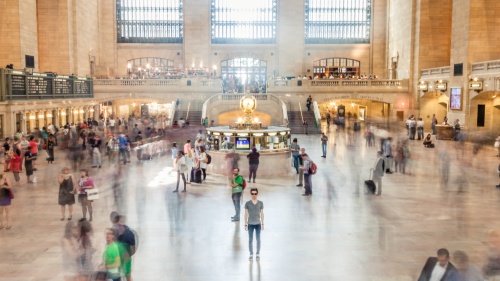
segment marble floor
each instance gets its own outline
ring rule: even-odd
[[[265,229],[262,233],[261,261],[248,262],[248,235],[242,222],[230,222],[234,212],[229,189],[224,176],[210,175],[202,185],[188,185],[188,193],[172,193],[177,178],[171,173],[169,155],[143,163],[133,162],[126,166],[122,209],[126,217],[126,223],[138,232],[140,239],[137,253],[134,257],[133,280],[344,280],[403,281],[416,279],[427,257],[435,255],[438,248],[445,247],[451,251],[465,250],[473,263],[480,267],[486,258],[488,230],[499,229],[500,191],[494,187],[499,181],[496,171],[499,161],[493,149],[484,149],[474,156],[470,146],[459,147],[451,141],[436,141],[436,149],[424,149],[421,142],[411,141],[412,159],[407,175],[397,173],[384,176],[382,196],[377,197],[363,193],[363,181],[369,177],[369,169],[375,164],[377,148],[366,146],[360,134],[350,147],[344,133],[330,134],[327,159],[321,158],[319,135],[297,135],[300,144],[320,168],[313,178],[313,197],[303,197],[294,170],[289,175],[257,179],[257,183],[248,185],[257,187],[265,207]],[[27,185],[23,176],[23,185],[16,189],[12,209],[13,228],[0,230],[0,281],[22,281],[63,280],[62,261],[60,243],[65,223],[60,221],[60,212],[57,203],[58,185],[55,179],[65,164],[63,152],[58,152],[54,165],[41,164],[37,173],[38,183]],[[104,242],[104,229],[110,226],[109,213],[116,208],[110,188],[115,167],[105,162],[102,169],[90,169],[102,193],[100,199],[94,203],[94,238],[96,242],[96,259],[100,259]],[[81,217],[80,207],[75,205],[74,219]],[[262,160],[259,169],[272,169]],[[442,173],[449,173],[449,182],[443,182]],[[250,199],[248,188],[243,200]]]

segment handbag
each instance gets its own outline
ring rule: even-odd
[[[95,200],[99,199],[99,192],[98,188],[95,187],[91,189],[85,189],[85,191],[87,194],[87,199],[90,200]]]
[[[9,195],[10,199],[14,199],[15,197],[13,192],[12,189],[8,189],[9,191]]]
[[[495,149],[496,148],[499,148],[500,146],[500,141],[496,141],[494,144]]]

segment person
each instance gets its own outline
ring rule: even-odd
[[[132,267],[132,257],[136,251],[136,237],[134,232],[126,225],[122,223],[122,216],[114,210],[110,215],[110,219],[113,225],[112,228],[117,235],[116,240],[121,243],[126,251],[123,256],[122,263],[122,270],[126,277],[127,281],[132,281],[131,275]]]
[[[200,153],[198,159],[199,157],[199,164],[203,174],[203,179],[201,180],[205,181],[206,179],[206,169],[208,164],[207,163],[208,160],[207,155],[203,146],[200,146],[199,149],[200,149]]]
[[[185,175],[187,171],[188,171],[186,162],[186,158],[183,151],[178,151],[177,154],[176,158],[174,160],[174,167],[177,172],[177,183],[176,188],[173,192],[175,193],[178,192],[180,178],[181,176],[184,183],[184,188],[182,192],[186,192],[186,177]]]
[[[306,102],[307,110],[310,111],[312,102],[312,98],[310,94],[309,97],[308,97]]]
[[[459,120],[460,119],[456,119],[456,121],[454,123],[454,129],[453,140],[457,141],[459,140],[459,136],[461,129],[461,124]]]
[[[306,136],[307,134],[308,136],[308,124],[307,120],[304,120],[303,123]]]
[[[195,153],[194,148],[190,148],[187,153],[186,155],[185,153],[187,171],[186,174],[186,178],[187,184],[191,184],[190,179],[190,172],[193,168],[195,163]]]
[[[428,148],[434,147],[433,146],[432,142],[431,137],[432,139],[431,134],[428,134],[426,138],[424,140],[423,145]]]
[[[301,148],[300,150],[299,165],[299,180],[299,184],[295,185],[298,187],[302,187],[303,185],[304,174],[304,170],[302,169],[300,169],[300,167],[303,167],[304,163],[303,159],[302,158],[303,154],[305,154],[305,148]]]
[[[40,144],[40,140],[35,140],[35,138],[34,136],[30,136],[29,141],[30,152],[31,152],[33,158],[32,167],[33,171],[36,171],[35,162],[37,158],[38,151],[38,147]]]
[[[431,123],[432,133],[434,135],[438,134],[437,133],[436,126],[438,123],[437,119],[434,113],[432,119]]]
[[[252,152],[247,155],[247,159],[249,160],[249,181],[250,183],[253,175],[253,183],[255,183],[256,174],[259,164],[259,160],[260,154],[254,146],[252,149]]]
[[[113,116],[110,121],[108,118],[109,122],[109,126],[112,134],[113,132],[114,134],[116,120],[115,120]]]
[[[58,202],[61,207],[61,221],[65,220],[65,207],[67,204],[69,215],[68,220],[72,220],[73,206],[75,202],[75,198],[76,190],[75,186],[73,182],[73,176],[69,172],[70,169],[68,167],[64,167],[60,175],[58,176],[59,190]]]
[[[4,153],[4,172],[8,172],[11,160],[11,158],[9,155],[9,151],[11,151],[10,138],[6,137],[5,141],[2,148]]]
[[[138,127],[138,124],[135,124],[132,132],[135,140],[140,131]]]
[[[409,125],[410,131],[410,135],[409,139],[414,140],[415,140],[416,131],[416,127],[417,125],[415,120],[413,116],[410,120]]]
[[[410,130],[411,116],[406,120],[406,123],[407,135],[410,136]]]
[[[93,181],[89,176],[88,170],[82,168],[81,173],[81,177],[79,180],[78,187],[79,185],[78,192],[78,202],[81,203],[82,208],[83,218],[86,219],[87,214],[87,210],[90,216],[89,221],[92,221],[93,219],[92,201],[88,200],[86,190],[95,188],[95,185]]]
[[[494,146],[496,149],[497,147],[497,156],[495,157],[500,157],[500,136],[498,136],[495,141]]]
[[[432,281],[436,280],[443,281],[453,280],[457,280],[457,271],[454,265],[449,261],[450,257],[449,253],[447,249],[442,248],[437,251],[437,257],[429,257],[426,262],[418,279],[418,281]]]
[[[64,234],[61,240],[62,255],[63,269],[64,281],[78,281],[77,268],[77,260],[79,252],[78,244],[77,239],[79,233],[79,229],[77,225],[74,221],[68,221],[66,224]]]
[[[93,254],[95,251],[91,238],[92,232],[92,226],[90,222],[83,218],[79,220],[77,225],[78,229],[77,244],[78,249],[77,264],[78,280],[90,280],[90,277],[93,272]]]
[[[183,150],[184,154],[186,154],[186,156],[191,149],[191,141],[189,138],[184,145]]]
[[[205,135],[203,133],[202,129],[200,129],[196,136],[197,141],[198,140],[201,140],[202,144],[205,140]]]
[[[11,159],[10,170],[13,172],[17,187],[18,186],[20,186],[20,173],[22,168],[22,164],[21,151],[18,147],[15,151],[16,152],[11,152],[10,151],[9,156]]]
[[[27,148],[27,150],[24,155],[25,164],[24,164],[26,172],[27,180],[28,183],[33,183],[33,180],[30,179],[34,172],[34,169],[33,160],[36,160],[36,156],[33,155],[31,146],[30,144]]]
[[[442,124],[442,125],[446,125],[449,126],[448,122],[448,118],[446,117],[444,117]]]
[[[422,118],[418,118],[417,125],[416,123],[418,136],[417,140],[420,140],[424,138],[424,122]]]
[[[47,141],[47,159],[46,157],[47,162],[53,164],[54,158],[55,160],[54,150],[56,143],[55,137],[52,135],[50,135]]]
[[[320,157],[326,158],[326,154],[327,154],[326,150],[327,146],[328,138],[324,132],[322,134],[321,141],[322,147],[322,151],[323,155]]]
[[[260,251],[261,245],[260,234],[261,230],[264,230],[264,211],[263,213],[264,206],[262,201],[258,200],[258,189],[253,187],[250,191],[251,199],[245,203],[245,213],[244,217],[245,225],[245,230],[249,232],[249,249],[250,255],[249,260],[252,261],[253,259],[253,234],[255,230],[257,244],[256,255],[256,260],[259,261],[260,259]]]
[[[373,176],[372,180],[373,180],[376,186],[376,190],[375,194],[380,197],[382,190],[382,177],[384,176],[385,164],[385,160],[384,160],[382,151],[378,151],[377,154],[377,160],[374,167],[373,172]]]
[[[294,138],[292,143],[290,146],[290,150],[291,148],[294,164],[294,166],[296,170],[296,173],[299,174],[299,158],[301,159],[300,151],[300,147],[297,142],[297,140],[298,139]]]
[[[458,281],[483,281],[484,279],[480,270],[477,266],[469,263],[469,258],[467,254],[463,251],[455,251],[453,254],[453,261],[456,267],[458,275]]]
[[[242,187],[244,179],[243,178],[239,173],[239,168],[235,168],[234,170],[233,168],[233,176],[231,182],[232,198],[233,204],[235,208],[235,215],[230,219],[233,221],[239,221],[240,219],[240,203],[243,190],[243,187]]]
[[[497,170],[498,175],[500,178],[500,165],[499,163]],[[495,186],[498,188],[500,188],[500,184],[499,184]]]
[[[128,144],[124,134],[120,134],[120,135],[117,139],[117,140],[119,147],[118,158],[118,162],[120,162],[123,158],[123,164],[125,165],[127,162],[127,158],[126,154],[127,144]]]
[[[2,174],[0,174],[0,229],[4,228],[4,219],[3,214],[5,210],[6,216],[6,222],[5,227],[7,230],[11,229],[11,216],[10,218],[11,210],[11,205],[12,201],[11,194],[13,194],[12,187],[12,186],[9,179]]]
[[[204,127],[206,128],[207,127],[209,122],[208,117],[205,117],[202,122]]]
[[[177,146],[176,142],[173,142],[172,145],[171,152],[171,156],[173,167],[175,171],[175,161],[178,155],[178,152],[179,150]]]
[[[386,173],[391,174],[393,173],[390,168],[392,167],[393,152],[392,143],[392,137],[390,137],[384,142],[383,147],[383,152],[386,158],[385,165]]]
[[[106,245],[107,245],[103,254],[103,261],[99,267],[100,270],[106,271],[106,278],[115,281],[121,281],[121,274],[120,269],[122,265],[122,253],[124,253],[123,245],[120,243],[116,243],[117,234],[115,230],[111,228],[106,228]]]
[[[302,169],[304,174],[304,183],[305,193],[301,195],[303,196],[311,196],[312,194],[312,174],[310,174],[310,169],[312,162],[313,161],[309,158],[308,154],[305,153],[301,155],[301,156],[303,160],[303,166],[299,168]]]
[[[485,264],[483,266],[482,270],[484,273],[485,277],[488,277],[488,280],[499,280],[500,274],[500,232],[497,230],[490,230],[488,234],[488,252]]]
[[[92,152],[93,164],[92,168],[96,168],[97,167],[101,168],[102,163],[101,156],[100,148],[102,144],[102,140],[100,139],[99,135],[95,135],[94,138],[94,140],[91,145],[92,148]]]

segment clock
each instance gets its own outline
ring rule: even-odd
[[[240,107],[245,113],[249,113],[253,112],[256,108],[256,100],[254,96],[252,95],[245,95],[240,101]]]

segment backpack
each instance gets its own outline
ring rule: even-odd
[[[206,157],[207,159],[206,164],[211,164],[211,160],[212,160],[211,156],[207,153],[206,152]]]
[[[310,174],[314,174],[312,175],[316,174],[317,170],[317,167],[315,163],[313,162],[312,162],[309,169],[308,173]]]
[[[119,241],[124,242],[128,244],[131,242],[133,242],[135,245],[135,250],[134,254],[130,255],[132,256],[137,252],[139,244],[139,237],[137,232],[126,225],[123,225],[125,229],[125,232],[119,237],[117,237]],[[119,239],[123,239],[124,234],[128,239],[127,239],[128,241],[122,241]],[[130,240],[132,237],[133,235],[133,241],[130,241]]]
[[[247,183],[245,179],[243,177],[242,190],[245,190]]]

